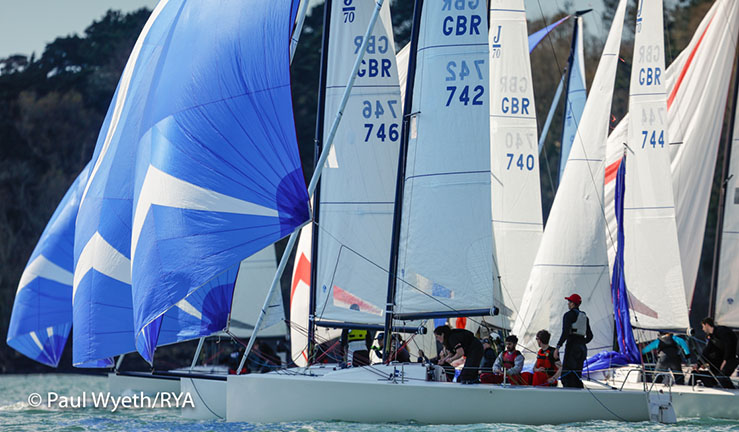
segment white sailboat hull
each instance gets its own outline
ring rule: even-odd
[[[652,391],[659,391],[665,394],[671,394],[673,407],[678,418],[689,418],[693,417],[710,418],[739,419],[739,390],[730,390],[683,385],[674,385],[670,388],[661,384],[655,384]],[[623,389],[641,389],[644,383],[626,383]]]
[[[193,401],[193,406],[183,406],[181,413],[183,418],[201,420],[226,419],[226,381],[201,378],[188,378],[182,377],[180,380],[180,391],[184,394],[189,393]]]
[[[554,424],[592,420],[646,421],[650,419],[646,392],[640,391],[591,390],[499,386],[482,384],[469,385],[425,381],[425,367],[416,364],[403,366],[405,381],[387,379],[396,370],[400,372],[401,366],[375,366],[341,370],[318,376],[278,374],[274,373],[257,375],[229,376],[227,383],[227,420],[260,423],[295,421],[328,421],[335,420],[374,423],[401,422],[413,421],[430,424],[518,423],[525,424]]]

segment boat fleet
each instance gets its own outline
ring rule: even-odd
[[[559,187],[545,226],[542,216],[539,156],[552,114],[539,137],[529,53],[564,18],[529,37],[523,0],[415,2],[411,42],[396,54],[389,2],[381,0],[326,0],[313,178],[306,188],[298,154],[288,72],[309,2],[294,0],[243,2],[230,0],[217,10],[186,0],[160,0],[136,42],[109,108],[92,158],[62,200],[41,237],[19,282],[7,341],[14,349],[41,363],[56,367],[69,334],[73,332],[73,364],[78,367],[116,367],[109,377],[112,391],[180,389],[198,397],[183,416],[258,423],[322,420],[379,422],[551,424],[595,420],[675,422],[677,417],[739,418],[738,390],[641,382],[637,361],[624,355],[626,341],[653,339],[656,330],[686,332],[726,106],[739,90],[730,88],[739,31],[739,6],[734,0],[715,0],[685,50],[667,67],[662,1],[638,1],[627,115],[611,132],[611,107],[628,0],[620,0],[589,92],[585,85],[582,12],[575,15],[572,51],[556,97],[566,88]],[[387,362],[351,368],[317,362],[317,346],[348,328],[407,333],[425,353],[437,353],[431,333],[435,323],[457,318],[458,326],[512,331],[528,351],[536,353],[535,332],[559,329],[566,304],[558,299],[579,292],[594,335],[587,356],[611,350],[617,338],[620,351],[607,366],[587,370],[586,390],[441,382],[428,364]],[[739,286],[739,198],[734,196],[739,158],[739,121],[725,147],[726,167],[716,288],[712,298],[717,323],[739,329],[739,313],[733,305]],[[123,356],[136,351],[151,364],[157,347],[199,338],[191,367],[158,374],[118,372]],[[258,336],[282,335],[288,322],[294,367],[263,374],[240,374]],[[249,341],[234,373],[197,364],[206,337],[213,335]],[[295,246],[287,321],[278,286]],[[278,264],[273,243],[290,237]],[[429,399],[445,401],[443,410],[429,405]]]

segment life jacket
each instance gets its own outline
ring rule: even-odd
[[[513,352],[505,351],[502,355],[502,363],[504,368],[507,369],[511,369],[516,366],[515,365],[515,359],[520,355],[522,355],[520,351],[517,350]]]
[[[665,361],[680,362],[681,360],[680,355],[680,351],[679,347],[672,337],[659,338],[658,349],[660,352],[660,359],[664,358]]]
[[[571,327],[571,335],[575,335],[579,336],[586,337],[587,333],[588,318],[586,314],[578,309],[574,309],[578,312],[577,318]]]
[[[347,339],[349,342],[358,341],[365,341],[367,335],[367,331],[365,330],[360,330],[350,329],[348,332]]]
[[[555,349],[551,346],[544,350],[540,349],[537,354],[537,358],[534,368],[545,368],[545,373],[550,377],[554,375],[556,371],[556,360],[554,356]]]

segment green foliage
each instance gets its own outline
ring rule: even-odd
[[[74,179],[91,157],[99,129],[128,56],[150,12],[146,8],[127,14],[111,10],[90,25],[81,37],[76,35],[58,38],[47,46],[40,58],[16,55],[0,60],[0,239],[0,317],[0,334],[4,343],[16,286],[27,260],[54,209]],[[18,370],[41,370],[48,369],[25,359],[2,343],[0,347],[0,372]],[[71,362],[67,359],[61,364],[68,367]]]

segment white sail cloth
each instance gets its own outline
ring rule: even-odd
[[[492,3],[490,11],[490,74],[492,82],[490,89],[490,115],[493,229],[495,241],[497,270],[499,274],[502,294],[502,304],[513,312],[508,319],[515,320],[541,238],[543,229],[539,172],[536,114],[529,56],[526,16],[523,0],[499,0]]]
[[[636,19],[635,42],[630,85],[629,110],[636,115],[629,116],[628,150],[626,160],[624,207],[624,275],[628,296],[631,326],[645,329],[665,329],[684,330],[689,326],[687,305],[684,300],[684,288],[675,220],[675,211],[670,169],[669,148],[667,133],[667,112],[664,76],[665,67],[663,31],[663,4],[661,0],[641,3]]]
[[[337,131],[326,168],[323,172],[319,192],[316,276],[316,315],[319,320],[380,324],[384,322],[391,238],[402,115],[389,2],[385,2],[370,38],[366,53]],[[355,58],[374,9],[374,2],[354,2],[350,9],[342,2],[334,2],[331,15],[326,83],[324,125],[324,141],[335,117],[352,70],[353,62],[347,60]]]
[[[603,216],[603,184],[605,149],[618,56],[627,0],[621,0],[618,5],[585,108],[578,132],[569,157],[566,170],[555,199],[513,331],[526,349],[536,350],[535,333],[542,329],[549,329],[557,336],[562,324],[562,317],[567,309],[564,297],[574,292],[583,298],[582,310],[588,314],[594,338],[588,346],[590,355],[613,345],[613,311],[611,299],[605,238],[605,220]]]
[[[667,135],[671,159],[672,185],[675,200],[677,229],[685,289],[686,303],[691,306],[701,253],[711,188],[724,113],[734,59],[735,46],[739,24],[739,3],[733,0],[717,0],[698,27],[690,43],[665,72],[664,79],[667,91]],[[608,223],[607,233],[610,262],[615,254],[615,243],[616,222],[614,212],[614,199],[615,177],[627,134],[628,114],[609,136],[605,185],[605,212]]]
[[[729,169],[726,176],[726,197],[723,224],[721,228],[721,245],[715,308],[715,320],[722,325],[739,328],[739,309],[735,303],[739,298],[739,110],[734,106],[734,128],[732,136],[732,148]]]
[[[485,2],[427,2],[423,7],[418,42],[411,113],[399,242],[396,311],[402,313],[448,312],[492,307],[493,268],[492,264],[493,246],[491,219],[489,126],[489,60]]]

